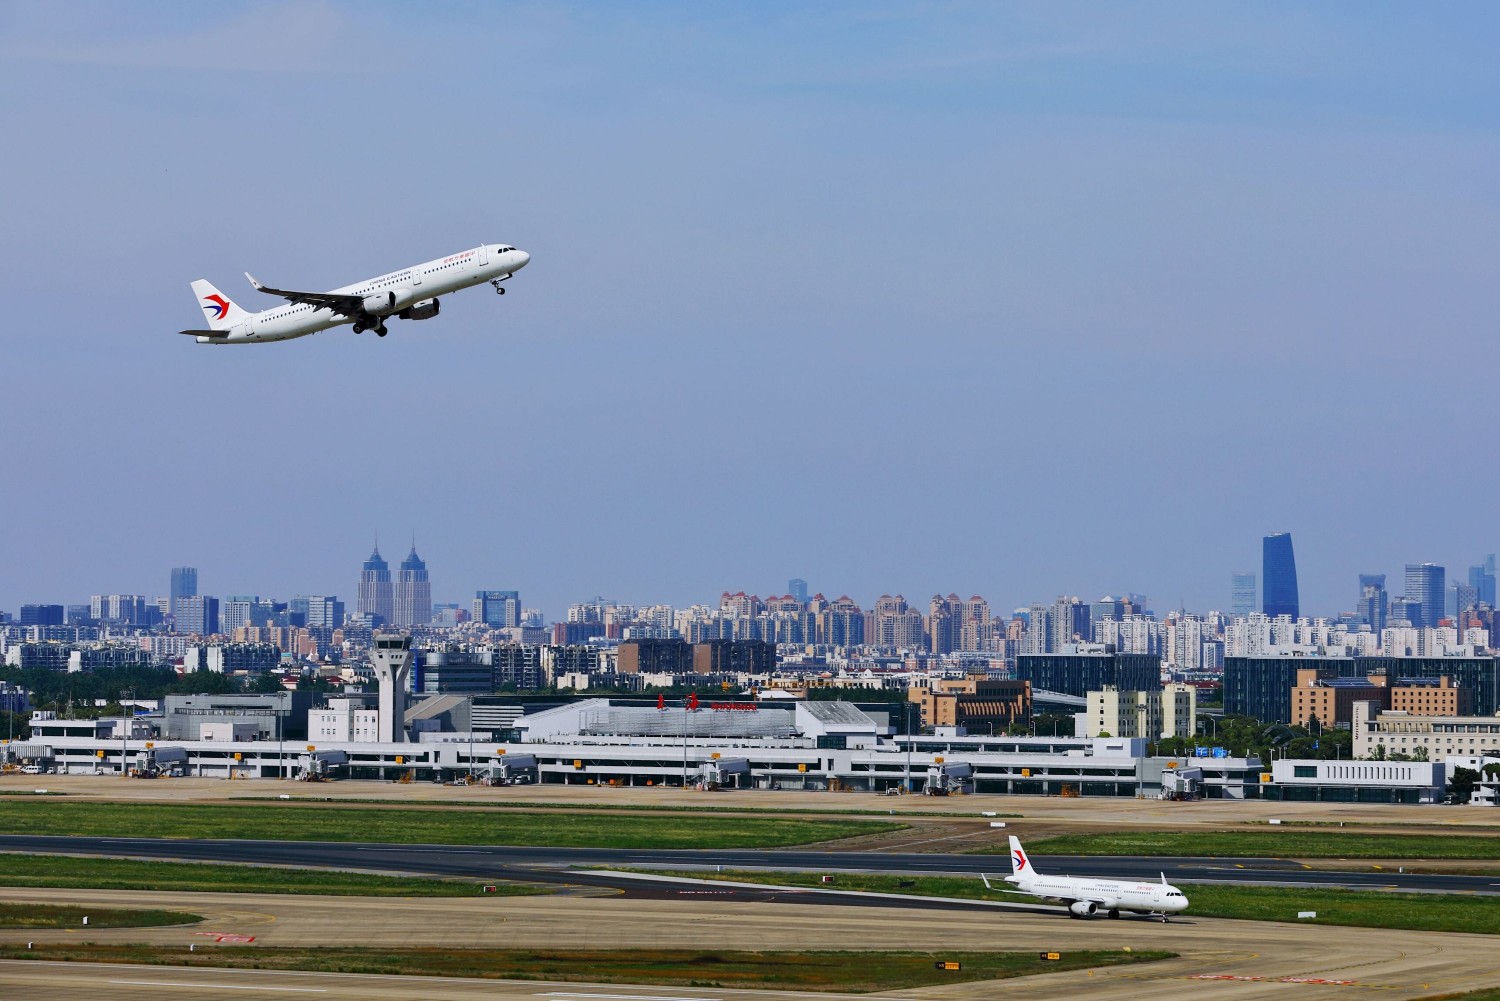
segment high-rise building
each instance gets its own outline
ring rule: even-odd
[[[1270,619],[1287,614],[1294,620],[1299,617],[1299,597],[1292,538],[1290,533],[1274,533],[1263,538],[1262,597],[1262,610]]]
[[[516,628],[520,626],[522,613],[518,591],[486,590],[476,591],[473,606],[473,621],[495,628]]]
[[[1373,633],[1379,635],[1386,626],[1388,620],[1389,600],[1385,586],[1386,574],[1359,574],[1360,595],[1356,610],[1356,620],[1360,623],[1369,625]]]
[[[1445,600],[1445,611],[1448,617],[1456,621],[1458,616],[1467,610],[1476,609],[1479,602],[1479,588],[1472,584],[1455,582],[1447,588]]]
[[[316,596],[298,595],[289,604],[289,609],[303,614],[305,627],[314,628],[338,629],[343,627],[346,605],[335,596]]]
[[[1077,645],[1070,645],[1069,651],[1037,655],[1021,655],[1017,658],[1016,679],[1031,682],[1033,693],[1040,691],[1056,692],[1086,699],[1088,692],[1112,685],[1122,690],[1139,691],[1159,691],[1162,686],[1160,657],[1153,655],[1095,652],[1077,652]]]
[[[207,636],[220,632],[219,611],[220,606],[217,598],[198,595],[180,597],[174,619],[176,632],[180,634]]]
[[[1248,616],[1258,609],[1257,576],[1254,572],[1236,571],[1231,574],[1231,599],[1230,604],[1231,614],[1235,616]]]
[[[65,610],[63,605],[34,604],[21,606],[19,623],[24,626],[34,625],[45,626],[53,625],[60,626],[64,624]]]
[[[1420,628],[1436,627],[1444,614],[1445,568],[1433,563],[1418,564],[1406,564],[1405,569],[1405,597],[1415,600],[1419,604],[1421,621],[1413,621],[1413,626]]]
[[[371,555],[363,564],[360,575],[356,611],[360,616],[372,616],[374,625],[391,624],[393,620],[393,598],[392,581],[388,563],[379,555],[378,542]]]
[[[1479,601],[1488,604],[1491,608],[1495,607],[1496,589],[1496,577],[1493,568],[1494,555],[1490,555],[1485,564],[1472,566],[1468,569],[1469,584],[1476,589]]]
[[[420,626],[430,624],[432,617],[431,589],[426,564],[418,555],[413,544],[410,554],[399,566],[393,591],[393,624],[399,627]]]
[[[793,578],[788,581],[788,594],[792,597],[800,604],[806,606],[808,598],[808,585],[805,580],[798,578]]]
[[[1389,599],[1387,625],[1392,626],[1399,624],[1413,627],[1417,626],[1421,613],[1420,602],[1416,599],[1402,596]]]
[[[197,569],[192,567],[178,567],[172,569],[170,573],[170,583],[168,613],[175,617],[178,613],[178,606],[180,599],[198,596],[198,578]]]
[[[1065,646],[1082,640],[1086,641],[1092,634],[1090,622],[1090,607],[1076,597],[1058,596],[1051,609],[1050,626],[1051,632],[1049,650],[1058,652]]]
[[[153,609],[145,596],[114,594],[92,596],[90,603],[90,616],[95,620],[126,625],[135,625],[146,626],[151,624]]]
[[[226,635],[232,635],[234,630],[245,626],[259,625],[254,619],[255,607],[261,603],[259,597],[242,595],[225,597],[220,604],[220,627]]]

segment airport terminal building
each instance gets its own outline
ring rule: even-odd
[[[474,778],[527,782],[601,785],[819,789],[833,791],[1033,794],[1066,796],[1243,798],[1258,796],[1261,765],[1257,759],[1203,758],[1176,760],[1148,756],[1146,739],[967,735],[958,728],[920,736],[895,735],[885,719],[842,701],[798,701],[788,706],[753,702],[705,702],[695,708],[653,708],[589,698],[519,717],[505,742],[493,741],[489,732],[418,732],[407,742],[257,739],[251,728],[207,728],[215,739],[173,740],[157,736],[139,720],[120,721],[124,736],[108,721],[92,721],[86,730],[64,721],[36,720],[24,756],[63,773],[144,772],[230,778],[302,777],[311,772],[343,777],[413,781],[450,781]],[[407,717],[413,723],[421,716],[420,703]]]

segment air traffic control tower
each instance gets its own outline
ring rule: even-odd
[[[379,701],[377,727],[377,742],[397,743],[406,741],[404,722],[406,706],[406,687],[413,660],[410,635],[375,635],[371,659],[379,686]]]

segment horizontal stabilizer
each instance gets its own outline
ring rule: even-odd
[[[206,337],[216,339],[226,339],[230,336],[228,331],[214,330],[182,330],[178,332],[183,335],[199,337]]]

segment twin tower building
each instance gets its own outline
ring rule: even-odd
[[[360,575],[356,610],[358,614],[371,616],[371,623],[377,627],[404,628],[429,625],[433,616],[431,588],[427,566],[417,553],[414,544],[408,556],[401,563],[393,580],[389,565],[380,555],[377,545],[363,565]]]

